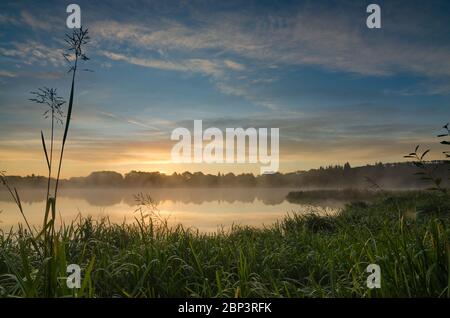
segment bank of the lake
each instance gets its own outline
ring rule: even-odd
[[[0,296],[7,297],[74,296],[75,290],[68,289],[65,281],[57,278],[66,276],[67,264],[79,264],[83,270],[81,288],[76,291],[77,297],[337,297],[450,297],[450,234],[448,217],[449,205],[448,197],[427,193],[415,193],[379,196],[373,203],[357,202],[349,204],[337,215],[326,216],[290,214],[267,228],[236,227],[229,231],[212,234],[204,234],[178,227],[166,227],[157,221],[150,222],[151,218],[138,219],[135,223],[119,225],[85,219],[57,230],[53,242],[53,260],[44,259],[36,249],[46,244],[43,236],[36,237],[23,230],[10,234],[0,232]],[[366,269],[369,264],[379,264],[381,271],[381,289],[369,289],[366,284],[368,275]]]

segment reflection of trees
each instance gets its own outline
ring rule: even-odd
[[[142,192],[150,194],[153,199],[157,202],[165,201],[199,204],[206,202],[220,202],[233,203],[238,202],[251,203],[257,200],[259,200],[266,204],[278,204],[284,201],[289,189],[262,189],[242,188],[238,189],[220,188],[215,189],[205,188],[195,188],[193,189],[177,188],[171,189],[137,189],[135,190],[127,189],[128,194],[124,196],[124,202],[130,205],[135,205],[133,194],[137,192]]]
[[[269,205],[277,205],[282,203],[285,199],[285,197],[272,197],[270,196],[266,197],[262,196],[264,197],[258,197],[258,199],[262,201],[264,204]]]
[[[67,189],[62,192],[61,196],[64,196],[72,198],[82,199],[88,202],[92,206],[105,207],[117,204],[119,204],[122,200],[123,195],[122,195],[120,190],[116,189],[99,189],[79,190]]]
[[[116,190],[92,189],[87,190],[77,189],[62,189],[60,193],[60,197],[66,197],[80,199],[87,201],[90,205],[104,207],[120,203],[122,199],[122,190],[114,189]],[[24,188],[26,189],[22,189],[20,196],[22,202],[27,203],[36,203],[44,201],[45,197],[45,189],[28,189]],[[0,191],[0,202],[12,202],[12,199],[8,196],[6,191]]]
[[[238,188],[234,189],[226,188],[218,188],[214,189],[206,188],[195,188],[191,189],[181,188],[153,189],[146,188],[120,189],[107,189],[103,188],[83,189],[66,189],[61,190],[61,196],[64,197],[80,199],[87,201],[90,205],[104,207],[118,204],[122,201],[131,206],[135,206],[135,194],[140,193],[149,194],[155,202],[167,201],[185,203],[201,204],[205,202],[219,202],[233,203],[238,202],[251,203],[257,200],[270,205],[274,205],[282,203],[288,193],[291,189],[271,189],[249,188]],[[45,190],[29,189],[23,189],[21,196],[22,201],[29,203],[38,202],[42,201],[45,196]],[[10,200],[6,192],[0,190],[0,201],[8,201]]]
[[[45,200],[46,192],[45,186],[41,189],[23,189],[25,190],[20,192],[20,196],[21,202],[28,203],[36,203]],[[1,190],[0,191],[0,202],[13,202],[13,200],[7,191]]]

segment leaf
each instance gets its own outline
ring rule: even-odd
[[[74,68],[74,70],[72,80],[70,95],[67,113],[67,116],[65,128],[63,137],[63,141],[62,143],[64,146],[67,138],[68,132],[68,131],[70,123],[72,111],[73,104],[74,92],[75,72],[76,68]]]
[[[16,196],[16,200],[18,201],[16,201],[19,208],[23,215],[23,209],[22,207],[20,198],[16,188],[14,186],[14,191]]]
[[[450,145],[450,141],[442,141],[439,143],[446,145]]]
[[[44,218],[44,225],[43,223],[44,228],[47,226],[49,213],[50,212],[51,200],[52,202],[53,198],[48,198],[47,203],[46,201],[46,206]]]
[[[419,148],[419,145],[417,145],[415,149],[415,152],[416,154]]]
[[[79,293],[82,297],[84,294],[84,292],[86,288],[90,285],[92,280],[91,275],[95,261],[96,256],[94,255],[91,259],[86,269],[85,276],[85,277],[83,280]]]
[[[44,136],[42,130],[41,131],[41,139],[43,147],[44,153],[45,155],[48,168],[50,171],[50,164],[48,155],[45,141]]]
[[[36,236],[35,239],[38,240],[48,229],[52,224],[50,223],[52,222],[47,222],[47,223],[42,229]]]
[[[421,160],[425,157],[428,152],[429,154],[430,149],[427,150],[422,154],[420,158]]]

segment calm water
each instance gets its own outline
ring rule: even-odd
[[[57,209],[59,216],[57,222],[69,222],[75,219],[79,214],[96,218],[108,216],[111,222],[133,222],[136,208],[135,194],[140,193],[148,194],[157,202],[159,213],[162,217],[167,218],[170,224],[181,223],[186,226],[196,228],[204,232],[211,232],[222,226],[226,228],[233,224],[250,225],[258,227],[271,224],[290,212],[306,213],[313,211],[319,213],[333,213],[345,203],[331,200],[312,204],[292,204],[285,200],[286,195],[293,189],[251,189],[245,188],[241,189],[99,189],[62,189],[58,199]],[[40,190],[23,189],[20,193],[22,204],[31,226],[41,226],[45,205],[45,192]],[[8,230],[22,221],[20,213],[6,192],[0,190],[0,229]]]

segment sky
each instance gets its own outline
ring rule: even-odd
[[[169,173],[185,171],[259,173],[260,164],[179,164],[172,162],[170,153],[175,141],[170,140],[171,132],[178,127],[192,128],[194,119],[203,119],[203,127],[234,128],[280,128],[280,172],[303,170],[348,162],[353,166],[384,162],[398,162],[418,144],[432,148],[429,159],[440,159],[442,149],[436,136],[450,117],[450,1],[270,1],[261,0],[221,1],[4,1],[0,2],[0,170],[17,175],[46,174],[46,166],[40,139],[40,130],[49,137],[49,120],[42,116],[45,108],[29,101],[31,91],[44,86],[57,88],[60,95],[68,99],[71,78],[62,54],[65,48],[64,34],[70,32],[66,25],[66,6],[71,3],[80,4],[82,25],[90,30],[91,43],[87,47],[88,61],[82,65],[93,72],[80,72],[76,81],[75,103],[62,173],[63,177],[82,176],[98,170],[114,170],[122,173],[135,170]],[[368,29],[366,6],[375,2],[381,6],[381,29]]]

